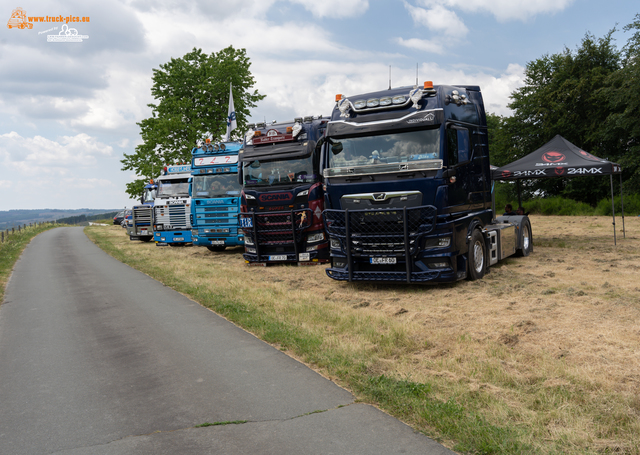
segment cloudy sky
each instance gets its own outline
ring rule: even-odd
[[[230,46],[247,49],[259,92],[268,95],[252,113],[252,120],[289,120],[297,116],[330,114],[336,93],[351,95],[388,87],[389,65],[394,86],[415,84],[417,64],[420,82],[475,84],[481,86],[488,111],[508,116],[509,94],[521,85],[525,64],[544,55],[576,48],[587,31],[600,38],[617,25],[620,30],[640,12],[637,0],[594,1],[590,0],[195,0],[188,2],[175,0],[21,1],[0,6],[0,19],[9,22],[16,7],[21,7],[28,17],[80,17],[80,22],[68,23],[83,37],[81,42],[66,42],[55,37],[68,31],[63,22],[34,22],[31,29],[0,27],[0,210],[49,208],[70,209],[82,208],[113,209],[132,205],[124,191],[126,183],[136,178],[130,171],[122,172],[120,160],[140,143],[138,122],[150,115],[152,69],[197,47],[208,53]],[[618,48],[623,46],[629,36],[621,31],[614,34]]]

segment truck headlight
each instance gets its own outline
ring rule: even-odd
[[[256,249],[254,248],[246,247],[245,245],[245,251],[248,253],[256,254]]]
[[[312,242],[316,242],[320,241],[325,240],[325,236],[323,232],[319,233],[313,234],[308,235],[307,240],[307,242],[311,243]]]
[[[447,236],[448,237],[443,237],[431,239],[427,239],[425,242],[425,249],[444,248],[449,247],[451,243],[451,238]]]
[[[246,245],[254,245],[254,242],[250,239],[252,238],[246,237],[245,237],[244,241]]]
[[[197,229],[193,229],[191,232],[194,237],[198,236],[198,231]]]
[[[331,238],[330,241],[330,248],[339,250],[341,247],[340,241],[337,239]]]

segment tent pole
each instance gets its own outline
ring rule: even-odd
[[[521,193],[520,180],[517,180],[518,199],[518,207],[521,207],[522,205],[521,197]]]
[[[617,245],[616,239],[615,218],[614,194],[613,187],[613,174],[610,174],[611,193],[612,207],[613,224],[614,236],[614,245]]]
[[[621,204],[622,219],[623,227],[623,238],[626,238],[626,234],[624,218],[624,205],[623,200],[622,181],[622,175],[620,172],[620,184]]]

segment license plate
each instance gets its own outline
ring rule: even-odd
[[[184,237],[176,237],[175,236],[174,241],[184,241]]]
[[[143,229],[142,231],[141,229],[141,234],[144,235],[148,235],[148,231]]]
[[[300,252],[298,261],[309,261],[310,259],[310,253],[301,253]]]
[[[241,218],[240,221],[241,223],[241,227],[246,228],[248,228],[253,227],[252,220],[252,218]]]
[[[287,255],[272,255],[268,257],[270,261],[286,261],[287,259]]]
[[[370,263],[373,264],[396,264],[396,258],[394,257],[373,257],[371,258],[370,259]]]
[[[225,241],[223,240],[213,240],[215,241],[211,241],[211,245],[214,246],[223,246],[225,245]]]

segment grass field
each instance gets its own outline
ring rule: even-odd
[[[324,266],[308,267],[283,266],[249,267],[243,263],[240,247],[216,254],[200,247],[164,247],[130,241],[120,226],[93,226],[85,229],[90,238],[108,253],[208,307],[352,391],[360,401],[372,403],[460,453],[539,453],[543,454],[640,453],[640,217],[626,218],[627,238],[622,238],[622,221],[617,219],[618,244],[614,247],[611,217],[555,217],[531,216],[535,251],[527,258],[509,258],[498,265],[481,281],[422,287],[402,285],[354,284],[333,281],[326,276]]]

